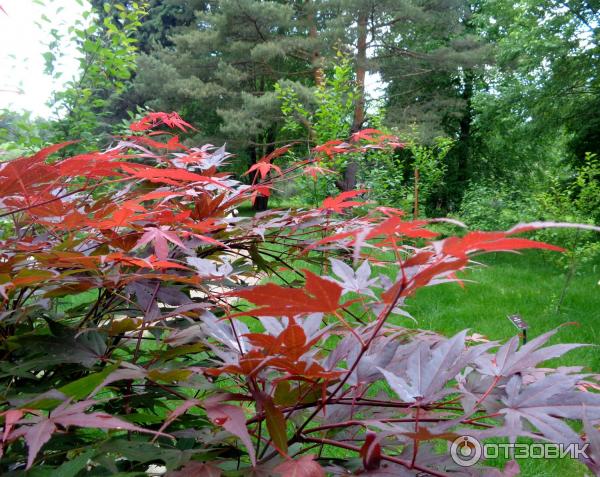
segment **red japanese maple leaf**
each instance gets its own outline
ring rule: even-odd
[[[281,156],[289,151],[289,150],[293,145],[293,143],[278,148],[269,154],[261,158],[260,161],[270,162],[276,158]]]
[[[277,466],[274,470],[278,475],[288,477],[325,477],[325,470],[314,460],[315,456],[313,455],[305,455],[294,460],[290,459]]]
[[[340,140],[331,140],[327,142],[312,149],[315,152],[321,152],[326,154],[327,156],[332,157],[337,154],[343,153],[348,151],[349,144],[344,142]]]
[[[320,208],[322,210],[329,210],[340,213],[346,208],[351,207],[363,205],[366,203],[364,202],[350,201],[346,201],[346,199],[354,197],[366,192],[365,188],[360,190],[350,191],[343,192],[334,198],[329,197],[324,200]]]
[[[364,445],[360,448],[360,455],[363,461],[363,467],[367,470],[376,470],[380,467],[381,457],[381,446],[375,433],[370,431],[366,433]]]
[[[8,436],[8,441],[23,437],[29,448],[27,464],[27,470],[33,465],[36,456],[41,448],[60,427],[65,428],[72,426],[81,427],[107,429],[116,429],[147,433],[158,435],[167,435],[140,427],[111,415],[99,412],[84,412],[98,401],[88,400],[75,403],[65,402],[53,410],[48,417],[37,415],[31,416],[27,419],[20,419],[16,424],[21,425]]]
[[[503,232],[470,232],[463,237],[450,237],[444,241],[442,250],[446,254],[461,258],[470,253],[478,251],[503,251],[534,248],[539,249],[545,249],[555,251],[565,251],[562,248],[545,243],[527,239],[507,237],[507,233]]]
[[[211,183],[226,188],[230,188],[210,177],[194,173],[184,169],[174,168],[162,169],[136,164],[130,164],[120,167],[123,171],[132,176],[144,179],[157,183],[163,183],[177,186],[182,182],[200,182]]]
[[[417,221],[402,221],[399,216],[391,216],[376,227],[366,236],[367,240],[381,235],[388,236],[398,233],[413,238],[433,238],[439,235],[439,234],[423,228],[425,226],[429,224],[429,222],[421,220]]]
[[[214,424],[222,427],[239,438],[243,442],[247,449],[250,458],[253,465],[256,465],[256,457],[254,447],[246,426],[246,418],[243,411],[240,407],[227,404],[222,404],[214,399],[205,401],[205,407],[208,417]]]
[[[0,163],[0,197],[7,198],[14,195],[18,195],[26,198],[28,205],[39,204],[47,201],[35,196],[41,193],[48,193],[50,189],[54,188],[60,175],[56,167],[44,162],[50,155],[77,141],[69,141],[47,147],[39,151],[35,154],[29,157],[21,157],[11,161]]]
[[[159,260],[166,260],[168,256],[168,241],[182,248],[187,249],[187,248],[175,233],[168,230],[168,227],[163,226],[159,227],[149,227],[145,228],[146,232],[145,232],[132,250],[139,248],[152,241],[154,247],[155,253]]]
[[[118,150],[114,150],[103,153],[101,152],[95,152],[73,156],[62,161],[57,164],[61,176],[68,176],[72,177],[79,176],[94,178],[100,178],[108,176],[120,176],[121,174],[117,173],[116,169],[123,165],[128,165],[124,162],[117,161],[114,159],[121,159],[131,157],[131,156],[122,155]]]
[[[163,143],[144,136],[129,136],[127,139],[136,143],[152,147],[158,149],[164,149],[172,151],[179,150],[188,150],[185,146],[179,142],[179,136],[173,136],[167,143]]]
[[[320,334],[308,341],[304,329],[292,318],[285,329],[277,336],[261,333],[249,333],[244,335],[249,340],[252,345],[261,349],[265,355],[271,355],[280,354],[285,355],[293,360],[297,360],[312,348],[311,347],[320,339]]]
[[[283,175],[282,170],[277,166],[266,161],[259,161],[250,167],[243,175],[247,175],[255,171],[260,175],[261,179],[267,178],[266,177],[272,168],[274,170],[280,175]]]
[[[351,140],[355,142],[362,140],[373,141],[379,139],[373,136],[382,136],[383,133],[379,130],[371,128],[367,128],[359,131],[351,135]]]
[[[150,113],[140,120],[131,124],[129,128],[133,131],[145,131],[162,124],[172,128],[177,128],[183,131],[187,131],[186,128],[187,127],[193,130],[197,130],[192,126],[183,120],[177,113],[173,112],[171,113],[157,112],[155,113]]]
[[[260,185],[255,185],[253,188],[253,192],[251,198],[252,203],[254,204],[258,196],[270,197],[271,193],[271,186],[266,185],[262,185],[258,184]]]
[[[317,180],[317,175],[319,174],[334,173],[334,171],[316,165],[314,166],[310,166],[306,167],[303,171],[303,174],[311,176],[314,180]]]
[[[292,288],[284,287],[271,283],[241,290],[235,290],[225,295],[236,296],[247,300],[260,307],[244,313],[256,316],[290,316],[318,312],[335,312],[339,307],[339,300],[343,289],[337,284],[329,280],[324,279],[307,270],[303,270],[306,278],[305,288]]]
[[[159,259],[154,255],[144,258],[131,257],[119,252],[115,252],[107,255],[102,258],[104,263],[111,262],[121,263],[125,265],[134,266],[142,268],[155,269],[164,269],[173,268],[185,270],[189,270],[189,268],[178,263]]]
[[[275,170],[280,175],[284,175],[279,167],[272,164],[272,161],[278,157],[286,153],[290,148],[293,144],[288,144],[288,145],[278,148],[269,154],[263,157],[248,169],[243,175],[247,175],[255,171],[259,174],[262,179],[266,178],[266,177],[271,170]]]

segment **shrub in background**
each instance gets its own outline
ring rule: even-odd
[[[476,183],[472,183],[465,192],[461,203],[461,207],[458,213],[458,217],[471,227],[488,231],[506,229],[522,221],[539,220],[539,208],[529,191],[504,182],[496,181],[484,181]]]
[[[581,223],[592,225],[600,223],[600,164],[594,155],[588,154],[583,165],[575,169],[570,177],[565,179],[552,175],[547,178],[545,184],[536,188],[523,184],[492,181],[473,183],[465,193],[458,217],[470,226],[483,230],[502,230],[524,221],[553,221]],[[566,268],[575,262],[579,264],[596,260],[600,251],[600,243],[596,234],[579,229],[559,228],[538,230],[535,234],[536,239],[559,244],[567,249],[567,253],[557,257]]]
[[[0,366],[2,475],[144,475],[150,464],[165,465],[170,476],[243,476],[406,475],[473,474],[456,465],[440,447],[465,434],[481,438],[526,436],[543,441],[593,443],[583,462],[598,473],[600,437],[593,425],[600,421],[600,397],[596,378],[578,367],[551,369],[536,366],[581,345],[545,343],[556,331],[543,334],[521,347],[517,336],[505,343],[473,343],[465,331],[449,338],[392,324],[407,317],[403,302],[422,287],[452,280],[480,252],[536,248],[557,251],[561,249],[516,235],[555,224],[520,225],[505,232],[472,232],[440,240],[425,220],[407,221],[399,209],[378,206],[362,215],[348,213],[363,204],[360,191],[345,192],[308,210],[268,211],[251,218],[229,217],[231,208],[266,191],[302,168],[318,167],[313,157],[283,170],[273,164],[274,154],[253,165],[261,181],[247,187],[217,169],[229,158],[224,148],[182,146],[177,136],[156,128],[190,129],[177,114],[152,113],[131,125],[132,132],[107,149],[54,160],[53,154],[70,146],[66,142],[0,165],[1,240],[0,267]],[[372,132],[313,149],[310,154],[341,154],[388,146],[395,140]],[[477,469],[486,475],[515,475],[519,467],[512,461],[505,470]],[[576,429],[583,420],[585,437]]]

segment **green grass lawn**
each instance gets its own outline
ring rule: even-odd
[[[507,319],[507,315],[518,313],[529,324],[528,339],[564,324],[574,324],[562,327],[551,342],[573,342],[600,345],[600,266],[588,266],[579,270],[568,287],[561,309],[557,312],[557,304],[565,283],[565,270],[542,252],[533,251],[520,254],[491,254],[480,257],[481,266],[477,266],[461,274],[462,279],[474,281],[466,282],[464,288],[454,283],[443,284],[422,289],[412,298],[407,301],[407,309],[417,321],[416,325],[407,320],[406,325],[435,331],[448,336],[467,328],[494,340],[504,340],[514,335],[517,331],[514,325]],[[554,365],[584,365],[594,372],[600,372],[600,349],[593,346],[572,351],[564,357],[548,363]]]

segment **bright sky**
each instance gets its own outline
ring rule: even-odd
[[[60,68],[63,74],[59,82],[55,84],[51,77],[44,73],[45,61],[41,55],[48,50],[47,44],[51,41],[50,28],[56,28],[62,34],[66,35],[68,27],[78,19],[82,19],[82,13],[87,9],[87,3],[82,0],[0,0],[0,4],[7,13],[0,12],[0,109],[7,107],[16,110],[27,110],[39,116],[48,116],[50,111],[46,104],[55,88],[60,89],[62,83],[73,77],[77,72],[77,63],[74,59],[76,51],[66,40],[61,48],[65,57]],[[44,14],[49,21],[43,20]]]

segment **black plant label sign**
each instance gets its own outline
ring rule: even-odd
[[[522,319],[520,315],[516,314],[514,315],[509,315],[507,318],[515,325],[517,329],[522,330],[527,330],[529,327],[527,323]]]

